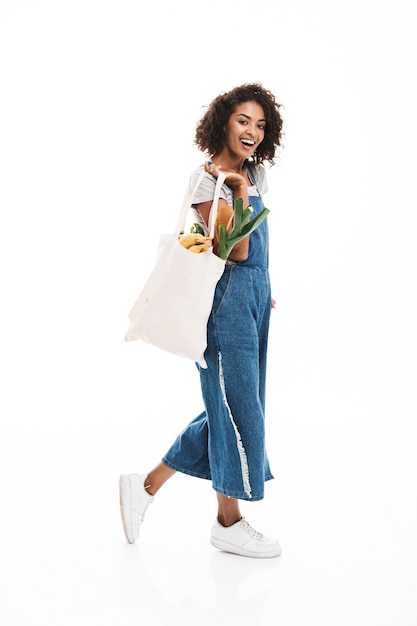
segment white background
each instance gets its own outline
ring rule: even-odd
[[[417,8],[413,0],[297,0],[138,2],[123,0],[0,0],[0,265],[1,269],[0,578],[0,615],[5,625],[237,624],[411,626],[417,625],[416,452],[416,139],[415,75]],[[220,92],[249,81],[259,81],[284,104],[285,145],[269,175],[271,273],[277,305],[271,328],[268,409],[268,451],[276,480],[267,485],[266,500],[242,510],[255,527],[278,536],[284,548],[281,558],[264,563],[217,553],[207,542],[216,502],[210,484],[176,475],[151,507],[138,546],[125,544],[119,519],[117,485],[119,472],[146,471],[156,464],[179,430],[202,409],[196,367],[139,343],[124,343],[128,312],[152,264],[159,234],[173,229],[190,173],[203,159],[193,145],[195,124],[205,105]]]

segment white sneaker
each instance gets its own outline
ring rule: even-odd
[[[132,544],[138,539],[139,535],[140,526],[144,520],[145,514],[149,506],[153,501],[153,496],[147,493],[144,487],[144,482],[146,478],[146,474],[128,474],[120,476],[119,483],[120,505],[121,514],[124,531],[127,541]]]
[[[276,557],[281,554],[281,548],[279,542],[271,538],[265,536],[261,533],[253,529],[243,517],[242,519],[229,527],[224,527],[216,520],[212,528],[211,535],[211,544],[215,547],[221,550],[243,556],[259,558],[267,558]]]

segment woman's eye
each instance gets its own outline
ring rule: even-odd
[[[247,121],[245,120],[239,120],[239,123],[243,125],[246,125],[247,123]]]

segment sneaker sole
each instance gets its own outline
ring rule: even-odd
[[[131,544],[135,543],[135,540],[128,536],[129,535],[125,518],[124,507],[126,504],[130,509],[131,505],[131,501],[130,480],[128,476],[121,475],[119,479],[119,491],[120,509],[123,528],[125,536],[127,541]]]
[[[241,556],[249,557],[254,558],[274,558],[280,556],[281,552],[281,548],[277,548],[268,552],[261,553],[249,551],[242,548],[229,543],[220,541],[212,538],[211,540],[211,544],[218,549],[223,551]]]

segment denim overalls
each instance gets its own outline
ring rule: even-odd
[[[189,475],[211,480],[213,488],[217,493],[238,499],[255,501],[264,498],[264,482],[272,478],[265,447],[265,391],[267,344],[271,305],[271,294],[268,267],[268,232],[267,219],[250,236],[248,259],[237,263],[227,262],[222,276],[216,288],[212,310],[208,324],[208,345],[205,355],[208,369],[199,368],[205,410],[182,431],[162,460],[169,467]],[[249,202],[254,210],[254,214],[258,214],[264,206],[260,196],[249,196]],[[254,181],[253,171],[249,170],[250,176]]]

